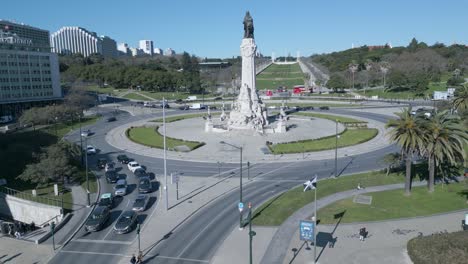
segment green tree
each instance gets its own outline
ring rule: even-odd
[[[423,144],[426,142],[424,138],[425,135],[422,130],[420,125],[421,121],[418,117],[411,114],[412,110],[411,107],[405,109],[401,112],[397,113],[398,119],[392,119],[387,122],[386,127],[391,129],[389,133],[391,138],[396,144],[400,146],[404,155],[406,164],[405,194],[410,196],[411,188],[411,164],[413,156],[420,153],[423,147]]]
[[[435,168],[446,162],[451,165],[455,165],[462,160],[465,153],[464,147],[468,139],[468,135],[466,127],[463,126],[459,117],[451,114],[446,110],[441,112],[437,113],[426,121],[420,126],[423,128],[424,136],[423,151],[428,160],[428,168],[429,174],[428,187],[429,193],[434,191]]]
[[[344,78],[340,75],[338,74],[334,74],[332,75],[331,75],[329,80],[327,82],[327,87],[331,88],[334,92],[338,92],[340,89],[344,89],[346,87],[346,83]]]
[[[457,87],[454,94],[454,98],[452,100],[452,104],[455,109],[460,112],[464,112],[468,111],[468,86],[465,85],[465,86],[458,88]]]
[[[390,154],[386,154],[383,158],[383,161],[386,165],[386,175],[388,176],[392,169],[396,167],[400,167],[401,163],[401,158],[402,158],[400,153],[388,153]]]

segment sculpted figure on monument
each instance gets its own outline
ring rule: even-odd
[[[254,32],[253,19],[250,14],[249,11],[247,11],[243,21],[244,27],[244,38],[254,38]]]

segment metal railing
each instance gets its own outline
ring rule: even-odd
[[[2,193],[6,195],[14,196],[14,197],[26,200],[44,204],[54,206],[61,208],[63,208],[63,200],[50,197],[51,196],[41,195],[39,194],[34,196],[32,193],[28,193],[20,191],[10,188],[4,186],[0,186],[0,193]]]

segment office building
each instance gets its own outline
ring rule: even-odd
[[[135,57],[136,56],[140,56],[145,54],[146,53],[142,50],[138,48],[130,48],[131,55]]]
[[[161,55],[163,55],[163,50],[159,48],[154,48],[154,54]]]
[[[127,43],[120,43],[117,45],[117,49],[120,56],[121,55],[127,56],[131,55],[131,52],[129,47]]]
[[[51,35],[50,42],[52,46],[52,51],[61,54],[81,54],[86,57],[90,56],[92,54],[100,54],[107,57],[115,57],[117,54],[117,46],[115,41],[109,37],[103,36],[99,37],[95,32],[91,32],[81,27],[64,27]]]
[[[174,56],[176,54],[175,51],[170,48],[167,48],[164,53],[165,56]]]
[[[62,94],[60,83],[58,55],[50,52],[49,33],[48,31],[21,24],[0,20],[0,116],[13,115],[21,111],[25,104],[32,105],[33,102],[41,102],[57,100],[62,98]]]
[[[139,43],[139,47],[144,53],[152,56],[153,54],[153,41],[149,40],[140,40]]]

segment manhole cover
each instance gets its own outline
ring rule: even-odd
[[[354,196],[353,202],[356,203],[370,205],[372,204],[372,196],[361,195],[358,195]]]

